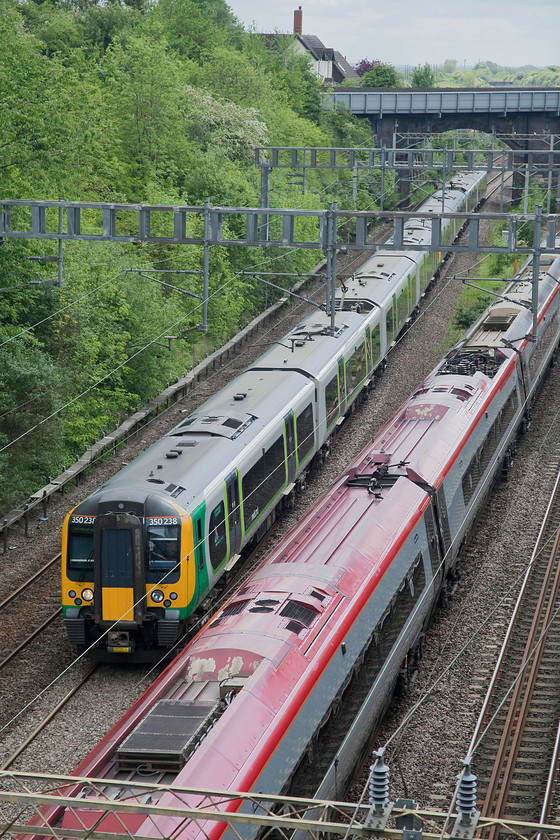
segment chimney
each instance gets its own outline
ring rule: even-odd
[[[301,6],[296,10],[294,10],[294,34],[298,34],[301,35],[303,30],[302,27],[302,21],[303,15],[302,8]]]

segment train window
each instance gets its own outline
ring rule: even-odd
[[[297,450],[300,464],[306,456],[314,447],[314,436],[313,407],[311,403],[298,415],[296,422],[297,440]]]
[[[356,387],[358,378],[357,373],[357,359],[355,354],[346,362],[346,395],[350,396]]]
[[[180,532],[179,525],[148,525],[146,529],[146,562],[147,570],[146,583],[156,583],[163,579],[167,583],[175,582],[179,579],[180,563],[180,544],[179,540]]]
[[[397,331],[400,331],[408,316],[409,312],[408,290],[408,286],[405,286],[399,295],[397,301]]]
[[[70,524],[68,534],[67,567],[71,570],[93,571],[94,560],[93,559],[93,525]]]
[[[372,363],[373,367],[376,367],[380,360],[381,352],[381,344],[380,327],[378,323],[372,331],[371,338],[371,347]]]
[[[213,568],[217,568],[222,563],[226,556],[227,552],[226,527],[225,524],[225,509],[224,502],[222,501],[215,507],[210,516],[209,523],[209,546],[210,558]]]
[[[365,378],[366,372],[366,354],[365,345],[363,342],[355,351],[352,357],[346,362],[346,378],[347,396],[351,395],[355,389],[362,383]]]
[[[367,374],[367,363],[366,354],[367,348],[364,341],[357,349],[355,355],[357,363],[357,384],[362,386]]]
[[[394,321],[393,314],[393,304],[386,314],[386,324],[387,344],[388,346],[392,343],[395,333]]]
[[[338,414],[339,401],[338,382],[338,377],[335,373],[335,375],[326,386],[325,393],[326,412],[327,422],[327,426],[329,426]]]
[[[411,275],[408,282],[409,302],[410,310],[412,310],[416,303],[416,272],[414,271]]]
[[[286,479],[284,438],[282,434],[244,476],[242,482],[244,519],[245,530],[250,528],[262,512],[284,485]]]

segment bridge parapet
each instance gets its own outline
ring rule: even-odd
[[[560,129],[560,88],[440,89],[419,90],[403,89],[398,90],[353,88],[339,88],[324,94],[324,104],[326,108],[344,107],[357,116],[366,117],[371,121],[373,130],[386,145],[391,145],[395,131],[424,131],[437,133],[458,128],[471,128],[490,133],[496,132],[516,136],[522,134],[527,136],[522,148],[538,148],[529,139],[532,134],[557,133]],[[516,148],[520,148],[516,139]]]

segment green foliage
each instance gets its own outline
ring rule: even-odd
[[[0,69],[3,81],[0,96],[0,189],[5,197],[201,206],[208,196],[212,204],[241,208],[239,217],[224,218],[224,238],[244,232],[244,208],[260,203],[260,173],[252,162],[256,145],[297,146],[368,145],[370,128],[347,112],[323,112],[320,86],[306,58],[296,52],[292,36],[279,36],[273,44],[243,29],[224,0],[42,0],[0,0]],[[91,442],[225,340],[280,294],[246,272],[308,273],[320,258],[313,250],[210,248],[208,334],[200,333],[202,280],[199,274],[203,266],[203,249],[194,245],[64,242],[63,288],[29,285],[57,278],[57,263],[30,261],[29,257],[56,256],[55,242],[7,239],[0,249],[0,509],[7,509],[59,472]],[[335,199],[342,208],[353,207],[352,178],[345,172],[307,171],[304,196],[287,171],[275,169],[271,185],[270,206],[322,208]],[[360,175],[357,193],[357,208],[376,207],[379,176]],[[83,210],[80,223],[84,232],[99,233],[103,224],[100,211]],[[298,222],[298,234],[305,240],[317,237],[317,220],[304,218]],[[189,218],[188,236],[202,237],[203,217]],[[12,209],[12,224],[30,227],[26,209]],[[153,213],[152,234],[170,236],[165,221]],[[118,233],[132,234],[125,216],[117,218]],[[58,208],[47,211],[50,230],[58,223]],[[162,268],[164,281],[194,297],[155,282]],[[274,236],[281,236],[281,221],[273,220]]]
[[[459,305],[454,316],[454,322],[456,326],[466,330],[485,310],[492,300],[492,296],[480,293],[473,299]]]
[[[400,84],[398,73],[392,65],[380,62],[375,62],[373,67],[362,75],[360,84],[364,87],[375,88],[389,88],[398,87]]]
[[[419,65],[413,69],[411,76],[411,86],[417,88],[434,88],[436,76],[434,71],[428,63],[427,63],[422,66]]]
[[[124,44],[118,44],[108,50],[101,67],[104,78],[105,95],[114,133],[113,142],[118,142],[121,154],[128,169],[128,177],[122,184],[128,196],[134,200],[147,200],[143,187],[148,181],[161,180],[167,184],[177,185],[179,178],[188,166],[191,147],[186,134],[186,102],[188,95],[185,86],[185,73],[180,63],[168,50],[165,40],[154,40],[133,36]]]
[[[543,68],[537,68],[528,66],[519,68],[503,67],[491,61],[480,61],[472,68],[459,68],[455,60],[448,59],[435,71],[437,86],[444,87],[486,87],[497,82],[505,84],[503,85],[555,87],[560,86],[560,67],[554,65]]]
[[[38,475],[58,474],[58,465],[64,454],[61,438],[62,425],[56,413],[56,392],[60,377],[60,373],[46,352],[28,334],[0,328],[0,469],[0,509],[5,510],[22,501],[33,487]],[[38,432],[30,439],[25,433],[36,427]]]
[[[224,0],[160,0],[151,13],[161,24],[163,33],[171,47],[184,56],[198,62],[208,53],[218,46],[230,44],[235,37],[242,39],[243,31]]]

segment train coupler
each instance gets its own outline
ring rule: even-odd
[[[107,634],[107,652],[111,654],[134,654],[135,646],[134,640],[130,637],[130,633],[126,631],[109,631]]]

